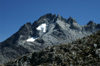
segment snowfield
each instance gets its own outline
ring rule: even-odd
[[[30,38],[25,41],[29,42],[33,42],[37,39],[33,37]]]
[[[35,29],[39,30],[43,30],[41,31],[46,32],[46,26],[48,26],[44,23],[45,24],[42,24]]]

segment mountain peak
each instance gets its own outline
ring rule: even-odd
[[[69,19],[74,19],[71,17],[69,17]]]
[[[57,17],[60,18],[61,17],[59,13]]]
[[[52,19],[50,18],[56,17],[55,13],[53,16],[51,13],[48,13],[48,14],[41,16],[40,19],[47,18]]]
[[[58,17],[56,18],[61,20],[62,18],[59,13],[57,16]]]
[[[87,25],[91,25],[96,24],[94,22],[90,20],[87,24]]]
[[[31,22],[29,22],[25,24],[21,27],[21,29],[26,28],[32,27],[30,26],[32,25]]]
[[[31,25],[31,22],[28,22],[24,25]]]
[[[71,17],[69,17],[67,21],[67,23],[72,24],[73,23],[77,23],[75,19]]]

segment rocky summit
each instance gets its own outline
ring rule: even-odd
[[[20,58],[13,61],[7,62],[9,63],[4,64],[4,66],[100,66],[100,31],[98,31],[98,32],[91,35],[87,37],[81,38],[83,39],[78,39],[75,41],[71,43],[67,44],[58,45],[52,46],[50,48],[50,46],[46,48],[41,50],[41,51],[36,52],[25,55]]]
[[[82,38],[88,36],[93,33],[98,32],[96,31],[100,30],[100,24],[97,24],[92,21],[89,21],[86,25],[82,26],[78,24],[76,20],[71,17],[67,19],[64,18],[59,15],[53,15],[50,13],[40,17],[37,21],[35,21],[32,23],[29,22],[25,24],[14,34],[10,37],[4,41],[0,43],[0,64],[5,63],[18,57],[24,54],[26,54],[32,52],[36,52],[49,46],[57,45],[71,42],[76,40],[77,39]]]

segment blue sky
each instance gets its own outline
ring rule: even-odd
[[[77,24],[83,25],[87,24],[90,20],[94,21],[96,23],[100,23],[100,0],[0,0],[0,42],[6,39],[16,32],[17,32],[20,27],[24,24],[28,22],[32,22],[32,23],[39,18],[39,17],[44,15],[48,13],[56,14],[60,14],[63,17],[67,19],[71,16],[72,18],[77,19],[75,20],[79,23]]]

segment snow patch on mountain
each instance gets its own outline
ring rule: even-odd
[[[39,30],[43,30],[41,31],[46,32],[46,26],[48,26],[44,23],[45,24],[42,24],[35,29]]]
[[[37,39],[33,37],[30,38],[25,41],[29,42],[33,42]]]

